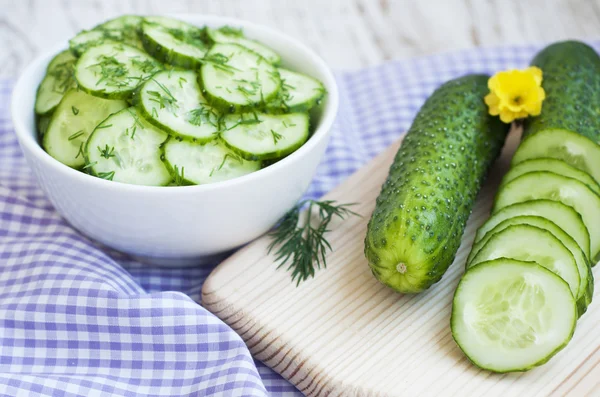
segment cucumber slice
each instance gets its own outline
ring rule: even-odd
[[[140,49],[143,49],[143,45],[140,36],[142,17],[134,15],[124,15],[105,22],[96,27],[95,29],[103,29],[120,31],[122,34],[122,38],[124,43],[134,46]]]
[[[293,152],[305,143],[309,135],[309,118],[307,113],[296,113],[277,115],[250,113],[225,116],[223,120],[224,129],[221,133],[221,137],[227,146],[247,160],[267,160],[281,158]]]
[[[500,258],[507,258],[525,261],[533,261],[555,273],[568,283],[573,296],[577,298],[581,281],[576,261],[571,253],[560,240],[549,231],[538,227],[526,224],[515,224],[507,227],[492,235],[475,256],[468,268],[473,267],[483,262]]]
[[[249,39],[245,37],[242,30],[226,26],[216,29],[206,28],[207,36],[215,43],[228,43],[237,44],[255,52],[264,58],[269,62],[273,64],[277,64],[281,62],[281,57],[275,51],[259,42]]]
[[[95,96],[112,99],[125,99],[129,97],[137,86],[163,68],[158,62],[143,52],[133,47],[123,44],[108,43],[92,47],[79,58],[75,68],[75,77],[81,89]]]
[[[557,225],[576,241],[588,259],[590,259],[590,238],[588,230],[580,214],[571,207],[561,203],[561,202],[544,199],[539,199],[516,203],[506,207],[493,214],[478,230],[474,240],[474,245],[487,236],[491,230],[504,221],[511,218],[521,216],[539,216],[548,219]],[[476,253],[472,250],[467,261],[470,262]]]
[[[160,147],[168,137],[166,133],[150,124],[140,116],[135,107],[130,107],[110,116],[94,129],[85,146],[86,167],[91,174],[104,179],[131,184],[155,186],[165,186],[171,181],[171,177],[167,169],[161,160],[161,151]]]
[[[203,143],[210,141],[218,135],[220,114],[206,103],[197,81],[197,74],[192,71],[175,71],[171,70],[158,73],[142,85],[139,91],[135,96],[135,100],[142,114],[146,119],[169,133],[170,135]]]
[[[188,69],[196,69],[201,65],[201,61],[208,50],[207,44],[203,41],[204,33],[202,29],[187,23],[173,19],[164,17],[146,17],[142,23],[141,31],[142,43],[147,52],[162,62],[168,64]]]
[[[559,129],[551,129],[541,131],[527,137],[522,141],[514,155],[511,163],[513,166],[526,160],[537,158],[554,158],[562,160],[578,169],[588,173],[600,184],[600,146],[591,140],[583,136],[571,131]]]
[[[65,95],[52,117],[42,141],[44,149],[54,158],[64,164],[73,168],[79,168],[84,166],[83,148],[88,137],[97,125],[111,114],[127,107],[126,101],[121,100],[109,100],[92,96],[76,89],[70,89]]]
[[[282,84],[276,68],[259,55],[245,48],[235,44],[216,44],[210,50],[203,61],[200,73],[200,82],[207,100],[215,107],[231,112],[251,108],[265,104],[276,97]]]
[[[576,305],[568,286],[562,279],[546,269],[534,263],[503,258],[479,264],[468,271],[459,283],[454,296],[451,319],[451,326],[453,338],[464,353],[478,367],[495,372],[525,371],[545,363],[571,340],[576,326],[577,314]]]
[[[504,177],[501,184],[503,185],[519,176],[529,172],[538,171],[549,171],[557,174],[576,179],[584,183],[591,189],[598,194],[600,194],[600,186],[589,174],[574,167],[561,160],[550,158],[536,158],[521,162],[512,167]]]
[[[536,216],[518,216],[513,218],[507,219],[500,223],[486,234],[482,239],[473,246],[472,251],[476,255],[487,243],[494,235],[511,226],[524,224],[537,227],[547,231],[560,240],[563,245],[569,250],[575,260],[578,270],[580,282],[575,295],[579,310],[580,315],[584,313],[587,307],[588,297],[588,290],[590,271],[591,267],[588,260],[576,241],[558,226],[554,223],[542,217]],[[472,267],[472,263],[467,263],[467,268]]]
[[[280,68],[278,69],[282,83],[282,87],[277,99],[268,104],[267,108],[272,111],[294,112],[301,111],[307,111],[316,105],[318,105],[325,95],[326,91],[322,83],[315,79],[299,73],[293,72],[286,69]]]
[[[44,115],[42,116],[38,116],[37,119],[37,123],[36,123],[38,130],[38,136],[42,142],[43,138],[43,137],[47,130],[50,122],[51,120],[51,115]]]
[[[38,88],[35,105],[35,113],[39,115],[46,115],[52,113],[56,108],[66,92],[77,85],[73,77],[73,72],[76,59],[67,49],[54,57],[49,64],[47,68],[46,75]]]
[[[116,44],[124,42],[123,32],[117,30],[101,29],[94,29],[92,30],[85,30],[80,32],[73,38],[69,42],[70,51],[77,57],[80,57],[84,52],[93,47],[96,46],[109,43]]]
[[[573,207],[581,216],[590,234],[591,256],[593,262],[597,262],[600,251],[600,209],[600,197],[584,184],[577,180],[546,171],[538,171],[525,174],[507,183],[497,195],[493,210],[495,212],[509,205],[529,200],[545,198],[561,202],[566,205]]]
[[[197,144],[185,141],[180,141],[176,139],[170,139],[164,146],[164,156],[165,162],[177,185],[202,184],[212,183],[227,180],[251,173],[260,169],[261,163],[257,161],[246,161],[234,153],[218,140],[203,144]]]

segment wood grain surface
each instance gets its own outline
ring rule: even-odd
[[[329,199],[359,203],[355,210],[363,216],[349,219],[334,226],[328,237],[334,250],[327,257],[327,269],[318,271],[315,278],[295,287],[285,269],[277,269],[273,258],[265,252],[270,238],[262,238],[243,249],[217,267],[204,283],[202,304],[233,328],[245,340],[253,355],[282,375],[308,396],[495,396],[600,395],[600,338],[596,337],[600,324],[600,307],[594,303],[580,320],[574,337],[570,344],[547,364],[528,373],[499,375],[479,370],[468,361],[452,339],[449,324],[452,298],[477,228],[487,217],[498,182],[506,169],[519,136],[513,131],[502,155],[482,191],[468,225],[455,261],[441,281],[420,295],[400,295],[377,282],[371,273],[363,253],[363,241],[369,217],[398,145],[394,145],[325,197]]]
[[[106,19],[125,13],[151,14],[162,13],[202,13],[223,15],[246,19],[273,27],[301,40],[318,52],[334,69],[353,69],[378,64],[389,59],[400,59],[469,47],[543,42],[568,38],[600,39],[600,0],[301,0],[38,0],[0,0],[0,77],[14,78],[34,56],[48,47],[67,40],[82,29],[89,28]]]

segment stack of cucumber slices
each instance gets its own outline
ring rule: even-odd
[[[593,298],[594,282],[591,268],[600,258],[600,147],[598,143],[600,124],[596,116],[599,96],[600,80],[600,58],[593,49],[581,42],[567,41],[550,45],[537,54],[532,63],[543,70],[546,96],[541,115],[525,122],[522,141],[513,157],[510,169],[501,182],[489,220],[479,228],[466,264],[466,272],[459,284],[454,297],[451,325],[454,339],[472,362],[482,368],[497,372],[524,371],[542,364],[568,344],[575,330],[576,320],[584,314]]]
[[[326,93],[322,83],[311,77],[280,67],[281,57],[270,48],[246,37],[241,30],[225,26],[217,29],[206,27],[200,28],[178,20],[162,17],[142,17],[127,15],[108,21],[71,39],[70,48],[54,57],[38,90],[35,106],[39,136],[43,147],[52,157],[68,166],[104,179],[132,184],[156,186],[203,184],[227,180],[256,171],[292,153],[306,142],[310,134],[310,110],[321,103]]]

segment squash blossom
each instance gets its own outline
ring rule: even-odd
[[[497,73],[488,80],[488,87],[491,92],[485,97],[485,102],[488,106],[489,114],[494,116],[499,115],[501,120],[505,123],[509,123],[517,119],[525,118],[529,116],[536,116],[541,113],[542,103],[545,98],[545,90],[541,87],[542,79],[542,70],[537,67],[529,67],[524,70],[510,70]]]

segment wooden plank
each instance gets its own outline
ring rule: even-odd
[[[238,252],[217,267],[204,284],[202,299],[203,305],[233,328],[244,339],[253,355],[275,370],[309,396],[487,395],[492,396],[591,394],[600,392],[597,380],[600,376],[600,342],[595,335],[600,323],[600,313],[594,303],[580,321],[574,338],[567,348],[542,367],[523,374],[496,375],[472,366],[452,340],[449,325],[452,295],[459,279],[476,229],[487,217],[496,187],[507,166],[519,136],[513,132],[502,155],[481,193],[454,263],[441,281],[429,290],[419,295],[400,295],[378,283],[371,273],[363,254],[363,241],[369,216],[398,144],[392,146],[325,197],[344,202],[357,202],[356,211],[362,215],[334,225],[328,237],[334,249],[327,257],[327,269],[318,271],[315,278],[295,287],[285,269],[276,270],[274,259],[265,252],[270,238],[263,237]]]

